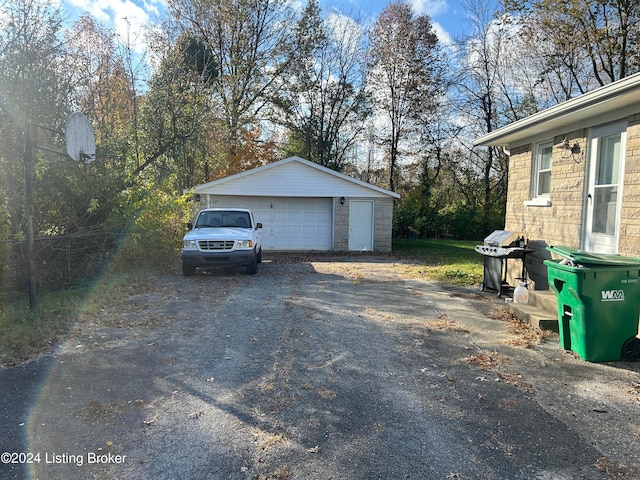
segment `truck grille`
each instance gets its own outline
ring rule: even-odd
[[[202,250],[229,250],[233,248],[234,244],[234,240],[220,241],[211,241],[203,240],[198,242],[199,248]]]

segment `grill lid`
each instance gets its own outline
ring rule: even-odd
[[[484,241],[485,245],[500,247],[510,247],[517,246],[518,241],[523,235],[522,233],[503,230],[496,230],[485,238]]]

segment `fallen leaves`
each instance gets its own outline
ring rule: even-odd
[[[535,391],[532,385],[528,383],[523,381],[521,375],[517,373],[495,371],[496,375],[503,380],[507,384],[515,386],[521,390],[527,393],[534,393]]]
[[[478,366],[482,369],[493,373],[497,376],[493,381],[503,381],[508,384],[514,386],[527,393],[534,393],[534,389],[532,385],[524,381],[519,373],[511,372],[506,372],[501,368],[509,363],[508,358],[497,352],[480,351],[476,354],[461,359],[460,362]],[[487,381],[486,377],[480,376],[475,378],[482,381]]]
[[[441,313],[436,321],[426,322],[425,325],[429,330],[445,331],[449,332],[470,333],[470,330],[451,319],[445,314]]]
[[[458,380],[458,378],[452,375],[447,372],[445,372],[439,376],[446,378],[448,381],[453,382],[457,382]]]
[[[632,395],[631,399],[633,402],[640,403],[640,383],[635,382],[631,382],[631,384],[628,389],[628,392]]]
[[[593,465],[597,470],[608,475],[609,478],[629,478],[627,479],[639,478],[640,472],[640,468],[635,466],[624,466],[612,459],[605,457],[597,459],[599,460]]]
[[[522,320],[504,307],[496,307],[491,313],[490,317],[494,319],[506,322],[508,331],[517,337],[504,342],[509,345],[527,348],[532,348],[538,345],[544,340],[554,334],[551,331],[538,328]]]
[[[317,392],[320,396],[326,399],[332,399],[336,397],[336,392],[332,390],[326,389],[321,389],[317,390]]]
[[[491,352],[481,351],[476,354],[462,359],[461,361],[468,364],[477,365],[484,369],[491,370],[508,363],[508,359],[506,357],[495,351]]]

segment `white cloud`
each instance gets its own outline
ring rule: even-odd
[[[356,48],[356,44],[360,42],[363,34],[364,34],[362,25],[352,18],[337,11],[331,11],[327,17],[327,24],[330,34],[334,36],[334,40],[338,41],[351,43],[350,47],[355,50]]]
[[[441,23],[434,21],[433,17],[446,13],[449,9],[449,5],[447,0],[411,0],[411,4],[414,11],[417,15],[426,14],[431,18],[432,28],[440,43],[447,48],[450,48],[454,43],[450,34]]]
[[[411,4],[415,13],[422,14],[426,13],[431,17],[446,12],[448,9],[448,4],[447,0],[411,0]]]
[[[123,43],[130,43],[133,52],[142,52],[145,48],[143,30],[149,24],[153,17],[158,16],[164,8],[163,0],[151,0],[142,2],[138,4],[130,0],[67,0],[68,4],[76,9],[87,12],[108,27],[113,29]]]
[[[452,46],[454,42],[450,34],[446,31],[442,25],[437,22],[432,22],[432,26],[433,30],[437,37],[439,41],[443,46],[448,48]]]

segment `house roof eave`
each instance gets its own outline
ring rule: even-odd
[[[249,170],[217,180],[208,183],[195,186],[193,190],[197,193],[206,191],[215,186],[219,186],[238,179],[244,177],[275,168],[293,162],[297,162],[322,172],[336,177],[356,185],[369,189],[378,193],[398,199],[401,198],[399,194],[349,176],[333,170],[297,156],[293,156]]]
[[[562,134],[577,128],[586,128],[618,119],[640,111],[640,72],[592,91],[507,125],[501,128],[477,138],[474,142],[475,145],[512,147],[526,143],[527,139],[553,134],[553,136]]]

